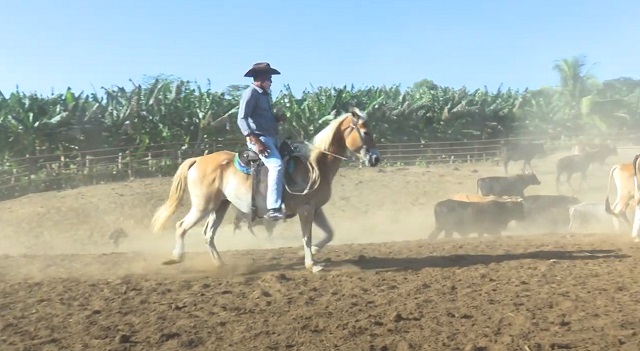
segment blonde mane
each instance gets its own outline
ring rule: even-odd
[[[315,161],[319,155],[323,153],[323,151],[327,151],[332,152],[329,149],[333,140],[335,134],[338,130],[341,124],[346,118],[349,118],[353,115],[350,113],[344,113],[334,119],[314,137],[312,142],[313,148],[311,151],[311,159]]]

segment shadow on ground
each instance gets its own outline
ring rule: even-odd
[[[335,261],[328,259],[321,261],[328,268],[339,268],[347,266],[354,266],[363,270],[390,270],[403,271],[407,270],[418,271],[427,268],[461,268],[478,265],[486,265],[511,261],[528,260],[584,261],[604,259],[623,259],[631,257],[614,250],[595,250],[549,251],[541,250],[521,253],[492,255],[488,254],[458,254],[442,256],[408,257],[369,257],[362,255],[355,259],[350,259]],[[270,264],[253,267],[247,274],[287,270],[297,270],[303,268],[302,261],[290,264]]]

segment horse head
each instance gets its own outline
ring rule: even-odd
[[[359,156],[359,158],[369,166],[374,167],[380,163],[381,159],[380,155],[377,149],[373,135],[369,130],[366,115],[356,107],[352,107],[349,112],[350,118],[345,119],[345,123],[349,123],[346,129],[345,140],[346,147],[351,151]]]

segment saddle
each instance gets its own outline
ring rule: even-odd
[[[263,218],[263,215],[259,215],[257,207],[256,198],[260,191],[262,172],[264,165],[257,152],[250,149],[247,149],[237,153],[234,158],[234,163],[237,169],[243,173],[250,175],[252,180],[251,203],[251,221],[253,221],[257,218]],[[301,155],[300,151],[293,148],[288,140],[283,140],[279,145],[278,149],[284,164],[285,173],[293,173],[294,165],[292,157]],[[291,218],[294,216],[286,215],[285,219]],[[283,186],[282,195],[284,195],[285,190]],[[269,170],[265,170],[265,177],[268,171]]]

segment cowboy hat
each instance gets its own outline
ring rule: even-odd
[[[271,75],[280,75],[279,71],[271,67],[269,63],[265,62],[260,62],[254,64],[251,69],[250,69],[245,73],[244,77],[254,77],[260,75],[266,74]]]

